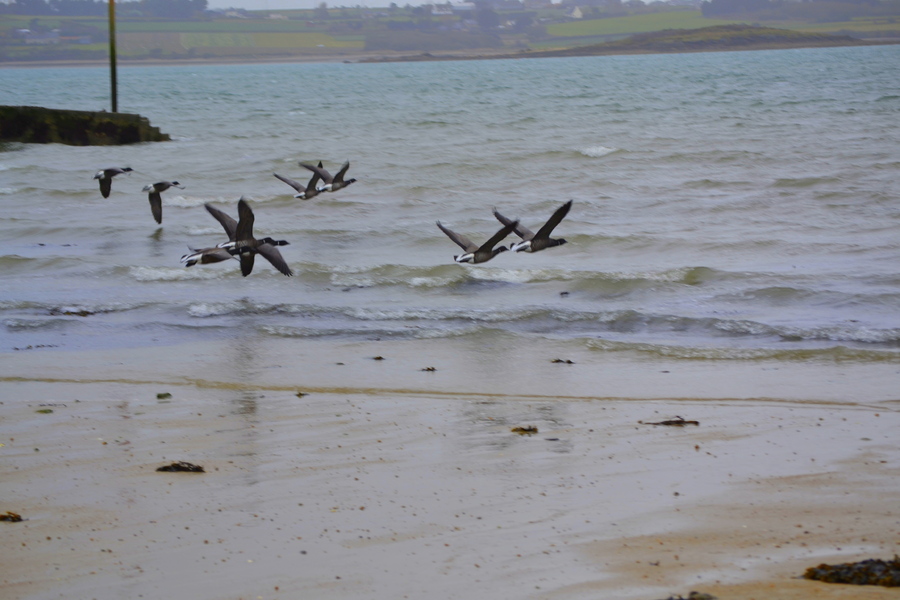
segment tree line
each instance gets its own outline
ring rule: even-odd
[[[109,3],[105,0],[15,0],[8,4],[0,2],[0,14],[39,16],[101,16],[107,14]],[[190,19],[202,14],[207,8],[207,0],[128,0],[116,3],[117,9],[130,15],[172,19]]]

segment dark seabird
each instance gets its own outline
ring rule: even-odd
[[[323,168],[321,161],[318,166],[301,163],[299,165],[308,169],[320,177],[324,184],[318,191],[324,191],[335,192],[355,182],[356,178],[350,178],[345,181],[344,177],[350,165],[349,161],[346,161],[336,175],[332,176],[328,171]]]
[[[228,249],[217,247],[213,247],[200,249],[191,249],[191,254],[182,256],[181,261],[187,268],[196,264],[209,264],[235,258]],[[238,223],[231,217],[222,211],[208,204],[204,206],[210,214],[218,220],[225,230],[229,242],[234,242]]]
[[[523,240],[512,245],[510,249],[516,252],[524,251],[535,252],[567,243],[566,239],[551,239],[550,235],[554,229],[568,213],[574,201],[570,200],[558,208],[544,225],[535,233],[521,225],[514,226],[514,231]],[[495,208],[492,213],[500,222],[506,225],[514,222],[500,214]]]
[[[129,173],[133,171],[133,169],[129,167],[118,168],[117,166],[100,170],[92,178],[99,180],[100,190],[103,198],[108,198],[111,192],[111,183],[114,176],[125,173]]]
[[[142,191],[149,192],[149,200],[153,216],[157,223],[161,225],[162,219],[162,206],[160,193],[172,187],[184,188],[176,181],[169,182],[167,181],[162,181],[154,184],[150,184],[144,187]]]
[[[514,221],[505,225],[486,242],[479,247],[468,238],[445,227],[438,221],[436,224],[449,238],[466,251],[460,255],[454,256],[454,260],[458,263],[480,263],[488,261],[501,252],[508,250],[507,246],[500,246],[494,249],[494,246],[510,234],[517,225],[519,221]]]
[[[294,197],[307,200],[313,198],[323,190],[317,187],[317,185],[320,179],[320,175],[313,170],[314,174],[305,186],[294,180],[280,175],[276,173],[272,173],[275,177],[292,187],[298,192]],[[320,160],[318,167],[322,167],[322,164]]]
[[[258,240],[253,237],[252,232],[254,221],[254,215],[249,205],[242,196],[238,203],[239,220],[237,226],[234,241],[219,244],[219,248],[227,249],[232,254],[240,254],[241,272],[245,277],[251,273],[254,265],[255,254],[260,254],[285,276],[293,276],[292,272],[276,247],[290,244],[284,240],[275,240],[270,237],[263,238]]]

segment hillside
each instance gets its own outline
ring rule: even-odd
[[[625,39],[609,42],[578,47],[528,53],[533,56],[580,56],[618,54],[658,53],[770,49],[869,45],[873,43],[848,36],[805,32],[767,27],[733,24],[686,30],[666,30],[637,34]]]
[[[118,57],[121,62],[225,61],[229,62],[352,60],[432,60],[451,57],[556,56],[781,48],[860,44],[854,39],[900,40],[900,19],[875,19],[828,23],[791,22],[751,28],[749,22],[705,18],[700,11],[671,8],[600,19],[592,13],[575,19],[562,9],[483,11],[480,20],[464,14],[432,15],[419,7],[381,11],[363,8],[334,10],[326,18],[311,11],[292,11],[244,13],[236,17],[223,14],[207,14],[201,18],[181,20],[123,17],[117,23]],[[0,15],[0,64],[56,61],[58,65],[73,61],[103,63],[108,57],[107,22],[101,17]]]
[[[537,51],[524,50],[514,54],[462,55],[441,55],[423,54],[412,56],[363,59],[364,62],[450,60],[500,58],[533,58],[672,53],[803,48],[876,45],[900,43],[900,40],[890,41],[867,41],[851,37],[818,33],[809,33],[765,27],[746,25],[721,25],[689,30],[668,30],[637,34],[628,38],[611,42],[553,50]]]

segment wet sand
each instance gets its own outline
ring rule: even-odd
[[[897,364],[670,360],[557,346],[473,348],[464,340],[337,342],[322,340],[271,340],[74,353],[39,349],[0,354],[1,513],[11,509],[27,520],[0,524],[5,544],[0,560],[2,598],[195,599],[317,598],[656,599],[698,590],[726,599],[900,598],[898,589],[823,584],[798,578],[809,565],[891,557],[900,550]],[[206,474],[158,473],[155,468],[180,459],[204,466]],[[669,427],[645,424],[679,415],[699,426]],[[511,427],[536,425],[537,435],[516,435]]]

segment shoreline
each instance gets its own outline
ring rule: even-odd
[[[545,51],[541,50],[522,50],[511,53],[505,50],[457,51],[437,53],[425,52],[399,52],[391,54],[379,52],[325,55],[298,55],[165,59],[149,59],[118,60],[118,67],[165,66],[180,66],[278,64],[311,64],[328,63],[373,64],[395,62],[433,62],[475,60],[497,60],[570,57],[652,55],[661,54],[691,54],[709,52],[731,52],[843,47],[868,47],[900,44],[900,39],[888,39],[866,40],[849,43],[845,41],[793,43],[762,43],[747,47],[731,47],[725,45],[701,49],[688,49],[667,51],[647,49],[612,49],[604,51],[581,51],[577,48]],[[106,60],[38,60],[0,62],[0,68],[91,67],[106,67],[110,64]]]

